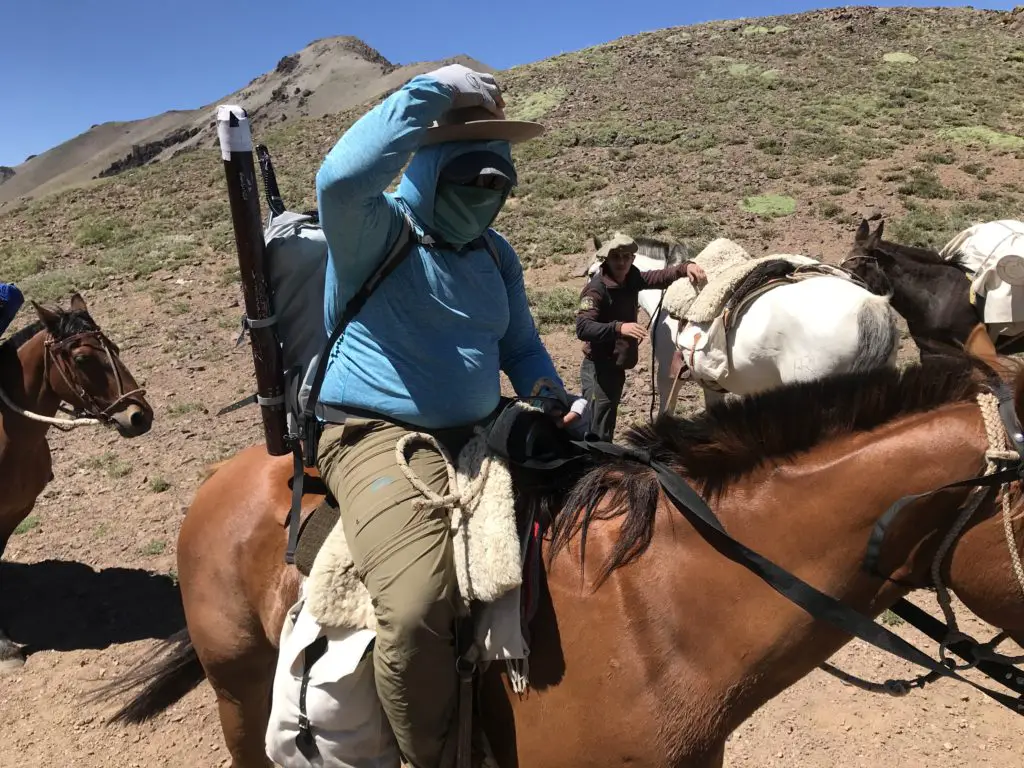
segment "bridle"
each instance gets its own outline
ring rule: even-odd
[[[121,370],[116,361],[120,351],[118,346],[107,338],[100,329],[78,333],[60,340],[49,334],[45,342],[44,363],[44,380],[49,382],[49,371],[52,365],[68,388],[80,401],[85,408],[76,409],[76,415],[82,415],[96,419],[105,424],[113,423],[113,415],[127,400],[145,395],[145,389],[139,388],[126,392]],[[85,340],[93,340],[104,350],[117,384],[117,398],[105,407],[90,393],[82,383],[77,367],[73,361],[71,352],[74,347],[82,345]]]

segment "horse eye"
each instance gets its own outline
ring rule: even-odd
[[[76,365],[84,365],[89,359],[89,355],[74,355],[73,359]]]

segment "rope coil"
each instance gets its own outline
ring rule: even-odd
[[[425,498],[413,500],[413,509],[417,511],[460,508],[464,510],[480,496],[488,475],[492,459],[489,455],[485,457],[476,478],[464,489],[460,490],[456,466],[448,450],[432,435],[422,432],[411,432],[399,439],[395,448],[396,460],[406,478]],[[436,450],[444,460],[448,479],[449,493],[444,495],[438,494],[422,481],[409,464],[406,454],[407,446],[417,442],[426,443]],[[483,431],[477,428],[478,433]]]

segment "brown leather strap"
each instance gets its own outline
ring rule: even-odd
[[[460,678],[458,738],[457,768],[472,768],[472,693],[473,683],[472,676]]]
[[[998,362],[998,353],[985,325],[979,322],[971,331],[964,345],[965,351],[971,355],[991,363]]]
[[[473,687],[476,664],[475,660],[476,652],[475,646],[471,645],[465,654],[459,657],[456,662],[456,668],[459,679],[458,724],[456,764],[457,768],[472,768],[473,693]]]

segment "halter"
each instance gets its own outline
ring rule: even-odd
[[[118,346],[107,338],[100,329],[79,333],[58,341],[50,333],[45,342],[44,365],[44,380],[49,382],[49,370],[51,366],[58,372],[70,391],[76,395],[84,406],[84,409],[75,409],[78,413],[95,419],[105,424],[113,423],[112,415],[126,401],[145,394],[145,389],[138,388],[125,393],[121,371],[115,360],[120,351]],[[72,359],[71,351],[73,347],[82,343],[86,338],[96,341],[105,352],[117,384],[117,398],[104,408],[87,390],[82,384],[77,368]]]

